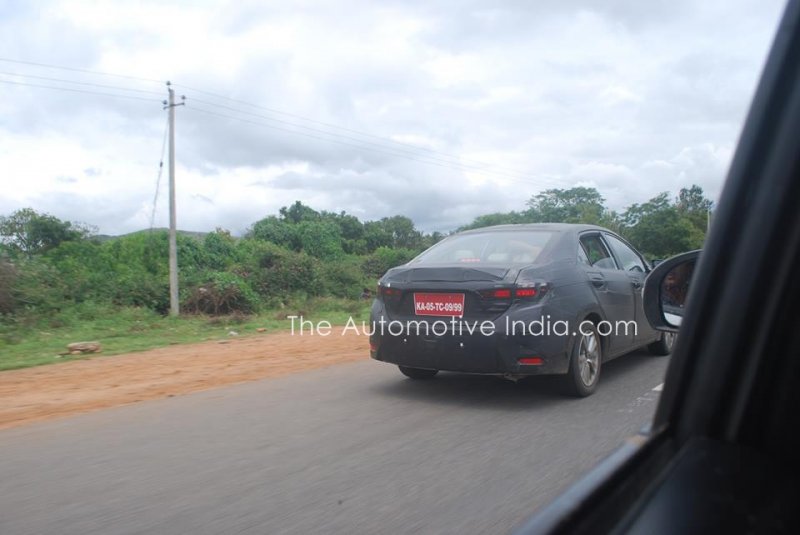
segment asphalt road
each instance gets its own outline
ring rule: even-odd
[[[393,366],[371,361],[347,364],[291,376],[111,409],[61,420],[0,431],[0,534],[108,534],[451,533],[504,533],[515,527],[645,424],[653,415],[668,360],[637,353],[606,364],[597,394],[581,400],[562,397],[549,377],[516,384],[490,377],[442,374],[432,381],[416,382],[403,378]]]

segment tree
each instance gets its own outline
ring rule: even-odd
[[[275,216],[269,216],[254,223],[248,232],[246,237],[269,242],[296,250],[299,247],[293,226],[286,221]]]
[[[364,226],[358,218],[343,211],[337,214],[337,213],[322,211],[320,215],[323,221],[327,221],[334,224],[339,228],[341,239],[341,246],[344,251],[349,254],[364,254],[366,251],[366,242],[364,238]]]
[[[390,217],[382,218],[379,223],[382,228],[385,235],[388,238],[390,247],[395,247],[415,249],[420,248],[422,241],[422,235],[415,227],[413,222],[410,218],[399,215]]]
[[[682,188],[676,200],[676,207],[683,215],[687,216],[698,230],[705,232],[708,224],[708,215],[713,203],[711,200],[706,198],[701,187],[697,185],[693,185],[689,188]]]
[[[393,239],[390,233],[382,221],[367,221],[364,225],[364,233],[367,250],[371,252],[380,247],[391,247]]]
[[[704,239],[704,235],[681,210],[670,202],[669,193],[665,192],[644,203],[631,205],[623,214],[621,233],[635,246],[641,251],[654,257],[661,258],[674,255],[678,253],[700,248]]]
[[[423,240],[422,248],[426,249],[437,243],[446,237],[444,234],[438,231],[435,231],[430,234],[424,235]]]
[[[515,224],[528,222],[525,213],[513,211],[505,213],[494,213],[481,215],[475,218],[472,223],[459,228],[459,230],[467,230],[505,224]]]
[[[327,259],[343,255],[341,232],[338,226],[328,221],[304,221],[296,225],[296,235],[299,243],[299,247],[298,251],[302,251],[316,258],[325,258]]]
[[[92,233],[91,229],[84,225],[61,220],[51,215],[38,213],[30,208],[23,208],[7,216],[0,217],[0,239],[14,253],[21,253],[29,256],[43,252],[56,247],[62,242],[79,240],[86,238]]]
[[[681,188],[676,203],[676,207],[680,210],[687,213],[694,212],[707,212],[713,204],[711,200],[707,199],[704,195],[703,189],[697,185],[693,185],[689,188]]]
[[[299,200],[289,207],[282,207],[279,211],[282,220],[291,223],[299,223],[303,221],[312,221],[320,219],[320,213],[305,205]]]
[[[550,189],[532,197],[527,203],[529,208],[524,217],[531,222],[574,223],[603,224],[608,218],[607,210],[604,204],[605,200],[595,188],[579,187],[568,189]]]

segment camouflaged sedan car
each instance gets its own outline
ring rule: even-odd
[[[374,359],[398,365],[402,373],[413,379],[431,378],[440,371],[499,375],[514,380],[532,375],[559,374],[570,393],[583,397],[596,390],[603,362],[645,346],[658,355],[670,354],[675,335],[652,330],[643,314],[641,289],[650,267],[639,253],[615,233],[597,226],[564,224],[528,224],[496,226],[463,232],[448,237],[404,265],[389,270],[379,281],[378,293],[371,309],[372,334],[370,338],[371,355]]]

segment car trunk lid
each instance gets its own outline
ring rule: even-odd
[[[434,267],[399,268],[391,271],[381,282],[380,295],[384,301],[388,315],[393,320],[425,320],[448,319],[454,316],[466,319],[483,320],[496,318],[512,304],[511,291],[516,272],[507,266],[443,266]],[[428,309],[421,308],[419,303],[429,303]]]

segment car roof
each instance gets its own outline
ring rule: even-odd
[[[558,223],[531,223],[529,224],[508,224],[485,227],[460,232],[457,234],[466,234],[486,232],[505,231],[537,231],[564,232],[573,232],[575,233],[590,230],[597,230],[610,231],[607,229],[596,225],[582,224]]]

